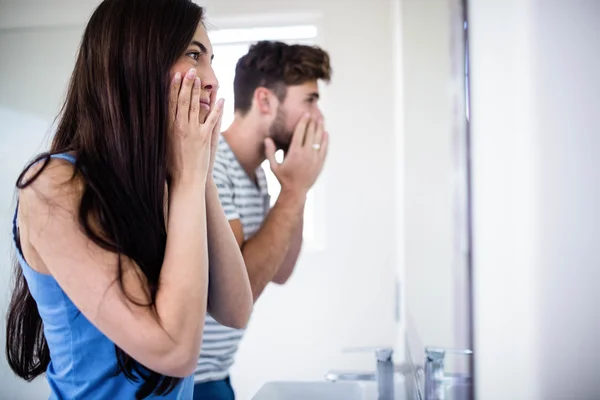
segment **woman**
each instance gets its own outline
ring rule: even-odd
[[[192,399],[192,375],[198,358],[206,311],[224,325],[240,328],[246,325],[252,308],[252,296],[241,253],[221,207],[211,174],[223,107],[222,101],[215,102],[217,83],[211,66],[212,49],[203,24],[203,10],[189,0],[104,0],[95,11],[86,27],[58,127],[49,152],[37,158],[18,178],[19,199],[13,232],[17,256],[16,283],[7,318],[7,355],[10,366],[20,377],[30,380],[45,372],[51,389],[51,399],[120,399],[141,398]]]

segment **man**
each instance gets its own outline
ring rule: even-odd
[[[327,151],[328,136],[324,129],[323,118],[318,105],[319,95],[318,80],[329,82],[332,73],[328,54],[318,47],[263,41],[250,47],[249,52],[237,62],[234,83],[234,104],[235,116],[232,124],[222,135],[216,157],[213,175],[218,188],[221,202],[242,252],[250,280],[254,301],[258,299],[269,282],[283,284],[289,279],[298,258],[302,243],[303,213],[307,194],[321,172]],[[228,375],[243,331],[224,327],[207,315],[201,353],[195,377],[194,399],[228,400],[235,399]],[[265,176],[261,164],[267,157],[271,168],[281,185],[281,191],[274,206],[269,209],[270,203]],[[275,159],[276,150],[283,150],[285,155],[281,165]]]

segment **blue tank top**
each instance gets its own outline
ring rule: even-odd
[[[36,271],[29,266],[17,244],[18,224],[17,217],[18,205],[13,222],[13,244],[16,250],[18,260],[32,296],[36,302],[43,324],[45,337],[50,351],[51,359],[46,372],[46,376],[51,389],[50,400],[93,400],[97,399],[122,400],[134,399],[140,384],[127,380],[123,373],[116,374],[117,364],[114,343],[91,324],[72,302],[53,277]],[[152,396],[147,399],[178,400],[191,400],[193,395],[193,375],[185,379],[166,396]],[[52,156],[75,163],[74,157],[68,154],[60,154]]]

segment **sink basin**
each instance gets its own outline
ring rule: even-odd
[[[344,400],[364,400],[363,389],[358,382],[270,382],[265,384],[257,393],[252,400],[333,400],[337,399]]]
[[[269,382],[261,387],[252,400],[345,400],[377,400],[378,396],[377,383],[369,381],[358,381],[354,382],[344,381],[335,382],[321,381],[291,381],[289,382],[282,381],[278,382]],[[395,388],[395,400],[401,400],[406,399],[403,383],[397,382]]]

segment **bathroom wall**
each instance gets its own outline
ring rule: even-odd
[[[574,0],[568,2],[533,0],[469,0],[472,74],[472,120],[474,188],[475,339],[477,398],[489,400],[512,399],[596,399],[600,390],[600,382],[597,376],[597,348],[600,335],[600,315],[597,308],[600,255],[598,248],[600,189],[600,133],[598,119],[600,104],[600,47],[597,40],[600,35],[600,3],[596,1]]]

